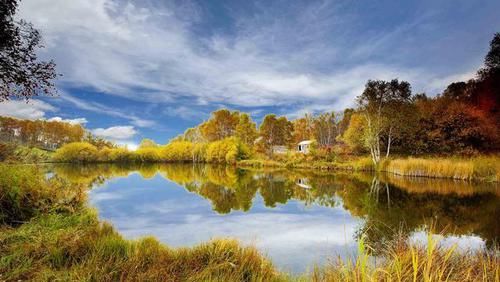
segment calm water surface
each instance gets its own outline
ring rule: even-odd
[[[444,230],[439,236],[442,244],[457,244],[462,249],[490,248],[499,236],[500,194],[497,184],[478,184],[445,180],[414,179],[355,173],[333,173],[313,171],[267,170],[259,171],[220,166],[198,165],[175,165],[171,164],[130,167],[110,165],[76,166],[54,166],[54,173],[75,182],[91,185],[90,203],[99,210],[100,218],[110,222],[127,238],[135,238],[152,235],[170,246],[190,246],[218,237],[231,237],[255,246],[270,258],[280,269],[295,272],[305,271],[315,264],[323,264],[329,259],[339,257],[345,258],[356,255],[357,241],[363,233],[375,251],[398,230],[414,242],[425,242],[427,229],[431,224],[437,230]]]

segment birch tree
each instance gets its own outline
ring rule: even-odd
[[[370,152],[372,160],[376,166],[380,161],[384,144],[381,143],[385,140],[385,156],[388,157],[390,153],[392,143],[395,137],[402,127],[402,113],[406,112],[406,106],[411,104],[412,97],[410,83],[403,81],[399,82],[397,78],[389,82],[381,80],[369,80],[362,95],[358,96],[357,101],[359,110],[363,115],[366,121],[365,138],[365,145]]]

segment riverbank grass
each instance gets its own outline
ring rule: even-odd
[[[389,160],[381,164],[381,170],[398,175],[404,176],[417,177],[442,178],[448,178],[458,180],[472,180],[496,182],[500,180],[500,157],[494,156],[489,157],[459,158],[433,158],[429,159],[423,158],[413,158]]]
[[[358,243],[358,256],[357,260],[349,259],[345,261],[339,258],[329,265],[319,268],[315,268],[311,275],[312,281],[500,281],[500,261],[497,251],[481,251],[477,252],[458,250],[456,246],[446,247],[441,247],[435,235],[428,233],[426,246],[418,246],[409,244],[406,238],[400,236],[387,243],[379,256],[382,262],[375,264],[369,262],[369,246],[365,245],[362,237]]]
[[[255,248],[241,246],[237,241],[226,239],[213,240],[191,248],[170,248],[161,244],[155,238],[145,238],[138,240],[124,240],[108,223],[100,223],[95,211],[89,209],[70,215],[52,214],[40,216],[17,228],[3,228],[0,237],[0,273],[4,273],[2,278],[9,281],[26,280],[46,281],[59,280],[82,281],[234,281],[279,281],[279,274],[268,260],[259,254]]]

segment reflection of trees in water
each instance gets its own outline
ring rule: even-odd
[[[466,194],[461,191],[454,193],[440,191],[436,193],[427,191],[416,193],[412,191],[416,188],[412,183],[410,189],[394,186],[386,176],[386,182],[382,182],[377,179],[372,180],[370,187],[366,195],[362,195],[366,189],[354,188],[355,192],[351,191],[343,196],[344,203],[349,210],[352,206],[361,210],[357,212],[363,215],[366,220],[364,225],[358,231],[358,235],[365,234],[370,244],[376,249],[397,235],[409,236],[411,232],[433,225],[434,230],[445,234],[466,235],[475,234],[486,240],[487,245],[492,245],[500,232],[497,218],[500,216],[500,200],[497,196],[495,189],[487,191],[483,186],[478,193],[470,193]],[[438,188],[443,188],[443,182]],[[357,194],[357,198],[352,196]]]
[[[416,179],[355,173],[346,174],[316,171],[298,171],[293,170],[255,171],[240,169],[230,166],[221,166],[182,164],[144,164],[135,166],[105,165],[59,165],[54,167],[54,173],[74,182],[91,186],[105,182],[109,178],[128,175],[135,170],[145,178],[150,178],[159,175],[182,186],[188,191],[196,194],[210,201],[215,211],[224,214],[236,210],[249,211],[258,192],[263,199],[264,205],[272,208],[292,200],[300,201],[307,207],[314,205],[333,207],[341,203],[352,215],[365,218],[365,222],[358,232],[366,234],[368,242],[376,248],[388,240],[398,231],[407,236],[411,232],[422,228],[432,222],[438,231],[444,230],[451,234],[476,234],[486,239],[488,244],[492,243],[500,232],[497,219],[500,215],[500,208],[497,184],[480,184],[442,180]],[[297,184],[297,179],[306,179],[308,187],[304,188]]]

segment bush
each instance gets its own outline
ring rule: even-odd
[[[193,161],[193,153],[194,145],[192,142],[184,141],[176,141],[168,144],[161,149],[160,155],[162,160],[172,162],[178,161],[182,162]]]
[[[239,160],[247,158],[250,154],[248,147],[236,138],[227,138],[222,140],[213,142],[208,145],[206,152],[206,161],[214,163],[235,163]]]
[[[69,143],[63,146],[56,151],[52,159],[57,162],[77,162],[81,163],[92,162],[96,162],[99,160],[99,156],[98,151],[96,147],[88,143],[84,142],[76,142],[72,143]]]
[[[139,149],[134,153],[135,157],[135,160],[141,162],[157,162],[161,160],[160,151],[156,148],[150,147],[146,147],[148,148],[143,148]]]

